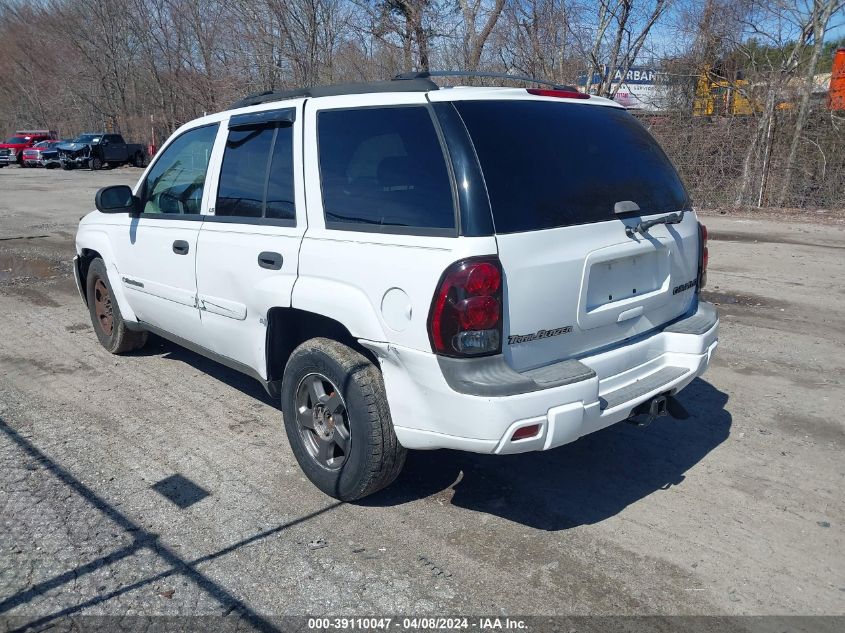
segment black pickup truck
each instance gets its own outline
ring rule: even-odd
[[[87,133],[79,136],[70,142],[59,144],[49,152],[50,156],[44,156],[45,160],[53,158],[59,161],[63,169],[71,169],[85,167],[96,170],[106,166],[114,166],[129,163],[137,167],[144,166],[146,159],[146,151],[142,144],[127,144],[120,134],[102,133]],[[55,157],[51,156],[55,152]]]

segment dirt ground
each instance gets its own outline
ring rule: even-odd
[[[222,614],[258,622],[266,616],[290,614],[845,614],[845,388],[845,225],[704,216],[711,234],[708,297],[719,304],[722,321],[720,346],[710,371],[681,394],[693,416],[683,423],[664,418],[643,429],[620,424],[550,452],[497,458],[445,451],[411,453],[405,473],[392,488],[359,504],[341,504],[325,496],[303,478],[286,441],[279,411],[257,382],[157,338],[141,353],[115,358],[99,347],[70,275],[74,230],[100,185],[136,182],[139,169],[67,172],[11,168],[0,170],[0,611],[42,628],[64,614]]]

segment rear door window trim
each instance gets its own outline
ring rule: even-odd
[[[295,132],[296,108],[285,108],[230,117],[227,127],[230,132],[253,127],[273,126],[274,130],[265,170],[263,191],[262,214],[266,214],[267,198],[269,187],[269,180],[279,129],[283,127],[290,127],[292,135],[291,142],[292,161],[291,180],[295,200],[296,184],[296,175],[293,136]],[[216,210],[222,179],[228,140],[228,132],[221,159],[214,201],[215,213],[203,216],[204,221],[228,224],[236,224],[256,226],[269,226],[295,228],[297,224],[295,207],[293,218],[281,218],[255,217],[232,215],[217,215]],[[238,119],[233,126],[232,121]]]

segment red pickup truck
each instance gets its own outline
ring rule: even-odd
[[[23,150],[31,147],[36,143],[45,140],[54,140],[58,138],[57,133],[51,130],[18,130],[9,138],[4,143],[0,143],[0,168],[13,163],[22,164],[22,154]]]

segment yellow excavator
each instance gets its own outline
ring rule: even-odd
[[[750,87],[749,82],[736,73],[737,77],[733,79],[728,79],[717,74],[711,69],[704,69],[697,80],[693,111],[693,116],[752,115],[755,111],[755,104],[747,97],[747,91]]]

